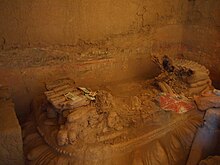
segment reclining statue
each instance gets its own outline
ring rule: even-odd
[[[198,111],[194,100],[195,96],[200,95],[208,91],[213,90],[209,76],[209,71],[203,66],[191,61],[180,59],[171,60],[167,55],[162,58],[155,60],[161,68],[161,74],[155,78],[150,80],[123,83],[106,87],[102,90],[92,91],[91,89],[77,86],[73,80],[69,79],[62,79],[47,83],[45,93],[34,100],[32,104],[31,114],[27,122],[23,125],[24,149],[27,164],[33,164],[38,165],[42,164],[57,165],[85,164],[92,165],[114,164],[131,165],[155,165],[186,164],[187,160],[194,137],[198,127],[202,125],[204,112]]]

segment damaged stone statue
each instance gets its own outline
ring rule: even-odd
[[[95,91],[87,88],[77,86],[73,80],[69,79],[61,79],[51,82],[46,83],[46,91],[40,96],[33,101],[31,108],[32,112],[27,121],[22,127],[23,131],[24,151],[27,164],[36,165],[70,165],[74,164],[81,165],[103,165],[111,164],[134,165],[155,165],[186,164],[191,147],[194,138],[198,127],[202,125],[204,112],[199,111],[194,101],[199,102],[199,97],[214,89],[211,84],[209,76],[209,71],[203,66],[195,62],[181,59],[170,59],[167,55],[160,58],[156,58],[152,59],[161,67],[161,74],[154,79],[141,81],[128,82],[104,87]],[[204,105],[199,105],[198,107],[204,109]]]

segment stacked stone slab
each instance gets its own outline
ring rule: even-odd
[[[1,120],[0,129],[0,164],[3,165],[20,165],[24,164],[23,157],[23,147],[21,129],[14,109],[14,105],[11,100],[8,88],[4,87],[0,87],[0,122]]]

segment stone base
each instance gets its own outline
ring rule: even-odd
[[[23,153],[23,146],[21,130],[19,123],[14,110],[14,105],[10,99],[6,98],[1,98],[0,101],[0,122],[1,120],[0,129],[0,164],[5,165],[20,165],[24,164]],[[0,92],[1,94],[1,90],[0,88]]]

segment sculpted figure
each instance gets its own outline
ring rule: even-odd
[[[171,60],[166,56],[156,62],[161,66],[162,73],[157,77],[150,80],[130,82],[112,85],[107,87],[103,90],[93,91],[83,87],[78,87],[71,79],[62,79],[52,82],[46,84],[46,90],[43,96],[35,99],[32,104],[32,114],[29,121],[23,126],[23,131],[25,142],[24,148],[26,155],[27,164],[48,164],[52,165],[65,164],[71,165],[74,164],[101,164],[121,164],[132,165],[141,164],[154,165],[161,164],[165,165],[174,164],[185,164],[197,128],[203,121],[203,114],[196,110],[192,97],[212,88],[208,70],[204,67],[194,62],[185,60]],[[173,106],[172,103],[179,106]]]

